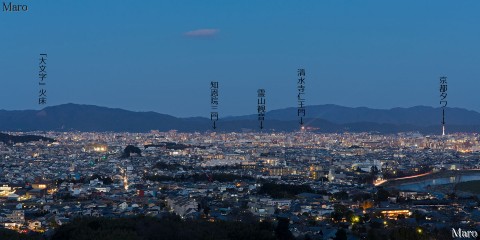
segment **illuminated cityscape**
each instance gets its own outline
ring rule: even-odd
[[[445,136],[427,136],[417,133],[382,135],[366,133],[320,134],[304,131],[289,133],[197,133],[181,133],[176,131],[140,133],[52,132],[8,133],[14,135],[43,135],[56,141],[50,142],[7,143],[0,145],[0,156],[2,160],[1,199],[4,227],[19,231],[33,231],[43,233],[80,216],[113,217],[140,215],[159,217],[173,213],[184,219],[202,219],[206,221],[236,221],[250,215],[260,221],[274,221],[279,218],[290,218],[290,230],[295,237],[334,238],[339,226],[347,226],[349,235],[361,237],[373,231],[386,232],[395,226],[420,227],[424,235],[435,236],[437,229],[460,222],[463,228],[474,228],[479,221],[478,193],[475,189],[457,187],[458,179],[480,179],[480,139],[478,134],[453,134]],[[126,145],[138,148],[141,152],[125,156]],[[433,180],[445,183],[425,185]],[[285,191],[274,191],[280,185]]]

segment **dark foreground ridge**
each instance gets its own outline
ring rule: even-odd
[[[56,140],[49,138],[40,136],[30,135],[26,135],[18,136],[1,133],[0,134],[0,142],[7,144],[23,143],[30,142],[40,141],[40,140],[48,142],[53,142]]]
[[[240,222],[222,222],[224,221],[211,222],[199,220],[182,220],[178,216],[170,215],[160,219],[151,217],[111,218],[78,218],[67,224],[60,226],[59,228],[43,234],[31,232],[27,234],[22,234],[12,230],[4,229],[0,228],[0,239],[19,240],[137,240],[247,240],[253,239],[258,240],[300,240],[315,239],[308,236],[295,238],[292,234],[289,229],[288,219],[279,219],[277,225],[267,221],[261,222],[254,221]],[[414,227],[399,226],[394,228],[387,232],[383,231],[381,226],[377,226],[369,231],[366,239],[376,240],[381,239],[403,240],[450,239],[448,230],[437,231],[427,234],[418,235]],[[348,240],[345,229],[339,228],[334,236],[334,240]]]
[[[206,131],[213,130],[210,119],[200,117],[190,118],[180,118],[154,112],[137,112],[120,109],[102,107],[90,105],[66,104],[44,108],[40,110],[34,110],[12,111],[0,110],[0,131],[78,131],[119,132],[147,132],[153,130],[165,131],[176,130],[183,132]],[[307,116],[304,120],[305,126],[316,132],[329,133],[356,132],[376,132],[380,133],[417,132],[428,134],[439,134],[441,129],[441,109],[430,107],[392,108],[387,110],[364,108],[352,108],[333,105],[319,105],[306,107]],[[447,108],[447,132],[476,132],[480,127],[480,113],[458,108]],[[295,108],[287,108],[267,112],[263,131],[298,131],[299,125]],[[221,118],[217,123],[217,131],[239,132],[244,131],[259,131],[259,123],[254,115]]]
[[[164,239],[166,240],[187,239],[197,240],[204,239],[218,240],[223,239],[234,239],[241,240],[246,239],[271,240],[276,239],[272,225],[268,224],[247,224],[235,222],[212,222],[190,220],[184,221],[177,217],[171,217],[160,219],[144,217],[114,219],[98,218],[89,218],[76,220],[70,224],[60,227],[55,233],[51,239],[53,240],[86,239],[114,239],[131,240],[154,239]]]
[[[76,219],[72,222],[61,226],[52,233],[48,233],[44,235],[38,234],[21,234],[14,231],[4,229],[0,230],[0,239],[51,240],[143,240],[149,239],[176,240],[190,239],[193,240],[225,240],[229,239],[236,240],[245,240],[256,239],[260,240],[291,239],[278,236],[278,230],[274,228],[270,222],[259,223],[225,222],[212,222],[196,220],[188,220],[184,221],[175,216],[170,216],[160,219],[145,217],[121,218],[112,219],[108,218],[86,218]]]

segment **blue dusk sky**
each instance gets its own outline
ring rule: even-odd
[[[210,116],[210,81],[218,81],[220,86],[220,116],[251,114],[256,112],[256,90],[266,88],[267,110],[296,106],[296,68],[306,68],[306,105],[333,104],[356,107],[363,106],[375,108],[409,107],[418,105],[439,106],[439,76],[448,75],[448,105],[480,111],[478,92],[480,88],[480,0],[412,0],[392,1],[378,0],[246,1],[220,0],[163,1],[83,0],[74,1],[42,0],[18,0],[11,3],[28,5],[28,12],[0,12],[0,80],[1,84],[0,109],[39,109],[43,107],[38,105],[38,66],[40,53],[48,53],[46,88],[49,106],[67,103],[91,104],[140,111],[155,111],[181,117],[190,116]]]

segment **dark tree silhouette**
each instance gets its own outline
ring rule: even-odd
[[[335,235],[335,236],[334,240],[347,240],[347,235],[346,231],[342,228],[341,228],[339,229],[338,229]]]
[[[289,219],[287,218],[279,218],[278,221],[277,228],[276,226],[275,231],[278,240],[293,240],[295,239],[289,229]]]
[[[384,201],[388,200],[388,198],[390,195],[390,193],[386,190],[382,188],[379,188],[375,196],[377,201]]]
[[[140,148],[136,147],[132,145],[128,145],[124,150],[122,157],[125,158],[126,158],[130,157],[131,153],[135,153],[139,156],[141,156],[141,152]]]

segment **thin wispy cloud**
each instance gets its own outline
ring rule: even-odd
[[[217,35],[219,31],[219,29],[196,29],[198,30],[189,31],[184,33],[184,36],[194,38],[199,38],[212,37]]]

